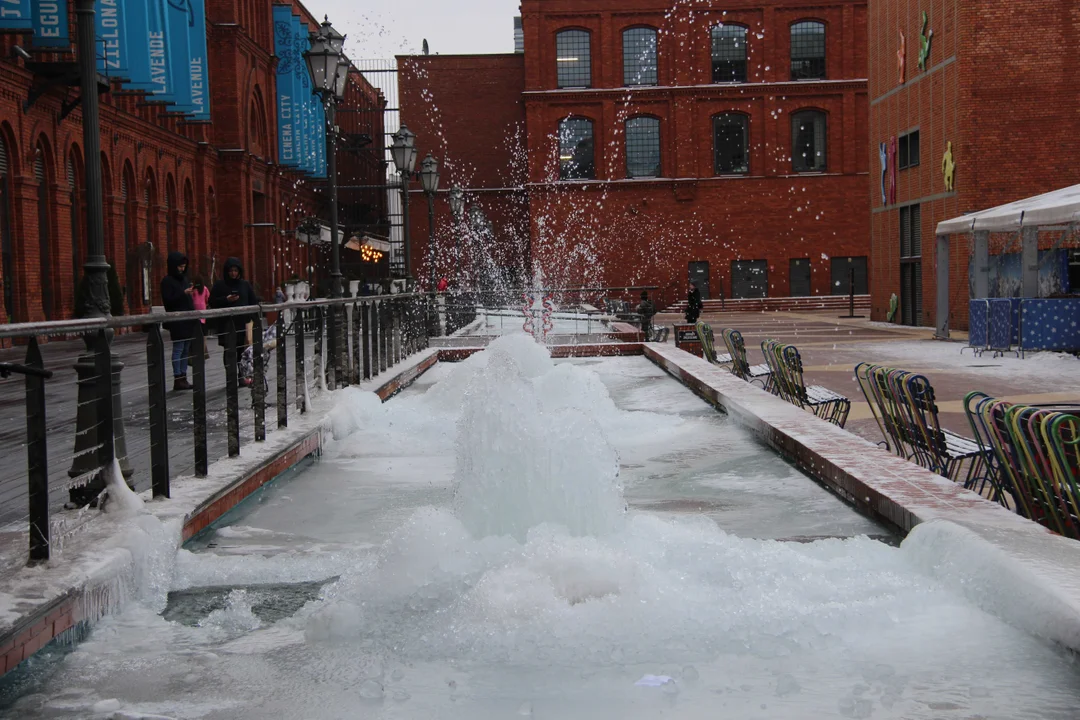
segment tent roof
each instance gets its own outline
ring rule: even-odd
[[[1074,185],[985,210],[957,217],[937,224],[936,236],[975,231],[1013,232],[1025,227],[1067,224],[1080,221],[1080,185]]]

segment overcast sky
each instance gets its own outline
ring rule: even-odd
[[[513,17],[518,14],[519,0],[305,0],[304,5],[319,18],[327,13],[335,28],[347,35],[346,52],[354,59],[377,59],[390,58],[397,54],[420,53],[423,39],[428,39],[431,53],[451,54],[513,52]]]

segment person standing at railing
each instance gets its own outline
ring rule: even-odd
[[[168,274],[162,279],[160,288],[163,305],[166,312],[182,312],[195,310],[194,297],[194,289],[186,274],[188,259],[183,253],[174,251],[169,253],[167,260]],[[172,362],[174,381],[173,391],[190,390],[192,387],[187,378],[188,361],[190,354],[191,342],[195,332],[200,330],[198,322],[191,320],[169,322],[163,326],[170,332],[173,347]]]
[[[210,308],[229,308],[258,305],[259,300],[250,283],[244,279],[242,265],[237,258],[230,257],[226,260],[223,270],[223,279],[216,282],[210,294]],[[251,385],[251,378],[245,377],[242,371],[241,362],[245,350],[248,344],[247,324],[252,318],[245,316],[235,316],[231,318],[234,324],[235,354],[239,384],[246,387]],[[218,318],[218,342],[224,348],[227,344],[227,336],[226,329],[229,318]],[[223,358],[227,363],[227,359],[223,352]]]

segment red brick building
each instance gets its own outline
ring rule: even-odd
[[[688,272],[713,296],[784,296],[847,292],[848,267],[856,266],[862,291],[867,271],[869,147],[866,90],[866,3],[846,0],[809,5],[795,2],[673,3],[654,0],[522,0],[523,55],[402,58],[402,121],[416,131],[422,148],[472,166],[486,192],[501,184],[500,200],[507,209],[522,191],[527,204],[528,240],[516,261],[522,268],[536,261],[553,284],[660,285],[665,302],[684,294]],[[424,259],[426,208],[413,208],[414,266]]]
[[[300,220],[321,214],[321,184],[278,164],[274,40],[271,0],[206,0],[210,123],[193,123],[113,83],[100,99],[106,257],[117,269],[129,312],[139,312],[160,301],[157,290],[169,249],[186,251],[195,274],[220,273],[225,257],[238,256],[263,297],[272,297],[274,286],[295,274],[304,276],[310,263],[306,245],[295,238]],[[72,51],[32,51],[31,61],[19,59],[13,47],[31,48],[29,33],[0,35],[0,207],[4,301],[0,316],[3,322],[70,318],[86,252],[81,113],[77,106],[68,114],[66,105],[78,88],[54,87],[39,95],[49,64],[74,61]],[[350,82],[346,105],[379,102],[377,93],[357,72]],[[292,8],[313,31],[318,25],[313,15],[295,1]],[[383,142],[380,117],[374,141]],[[382,183],[382,162],[372,171]],[[71,35],[75,35],[74,11],[70,11]],[[148,264],[148,279],[143,278],[143,263]]]
[[[941,326],[935,310],[937,252],[934,228],[944,220],[1080,182],[1080,169],[1074,160],[1080,152],[1080,118],[1074,104],[1080,84],[1071,62],[1080,36],[1080,19],[1071,0],[1037,0],[1033,2],[936,0],[919,5],[886,0],[869,0],[869,48],[870,139],[872,156],[871,209],[872,302],[874,319],[884,319],[893,293],[899,300],[899,322]],[[970,237],[952,236],[949,252],[949,326],[966,329],[969,294]],[[1018,237],[992,237],[991,252],[997,258],[1020,251]],[[944,156],[950,148],[954,171],[952,188],[945,185]],[[1052,234],[1045,238],[1044,250],[1055,242]],[[878,153],[884,152],[884,170]]]

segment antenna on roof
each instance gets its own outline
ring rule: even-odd
[[[429,47],[429,45],[427,39],[423,39],[422,49],[423,53],[425,56],[430,54]]]

